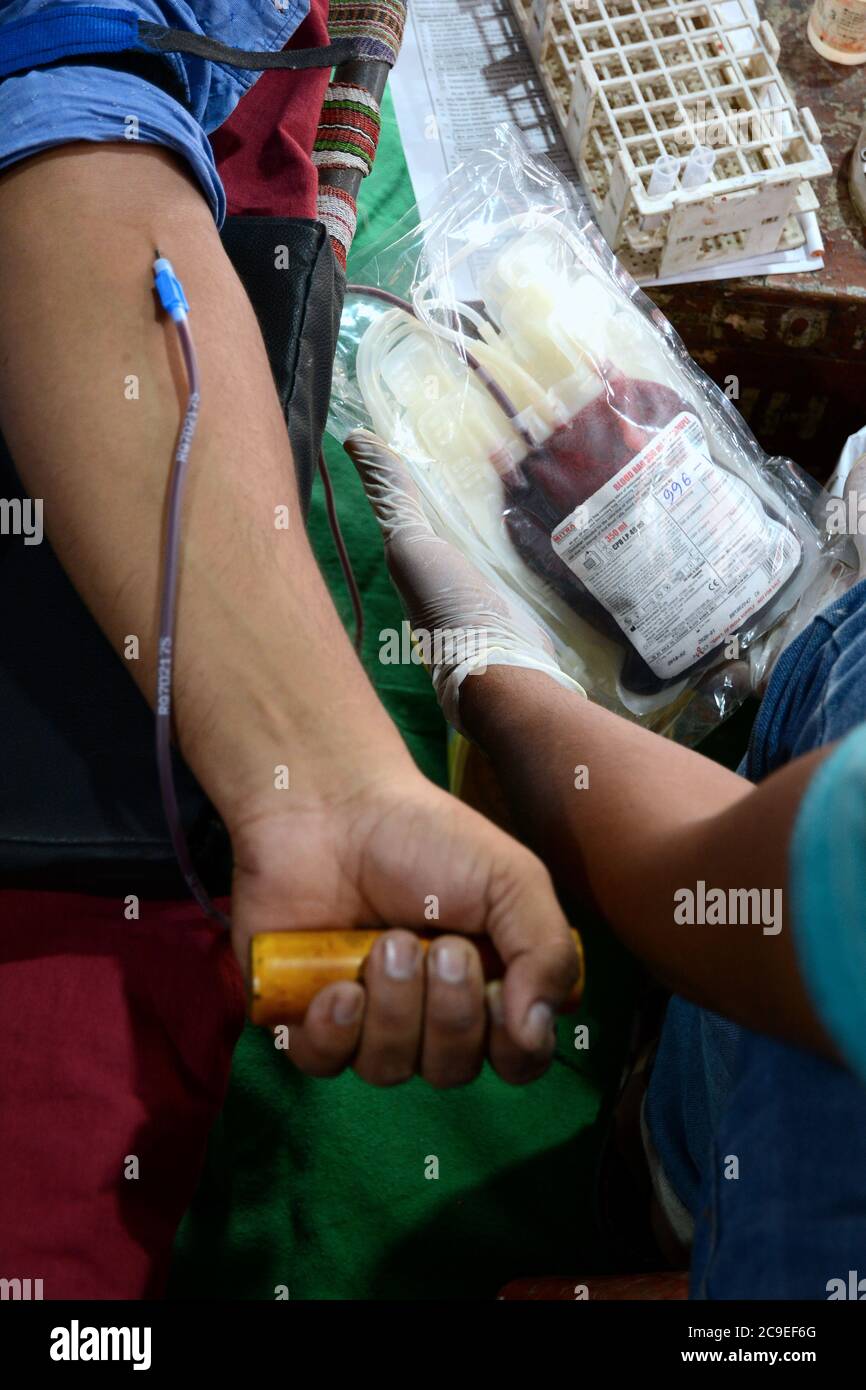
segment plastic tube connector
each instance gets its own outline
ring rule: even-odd
[[[186,319],[189,312],[189,306],[181,284],[170,261],[157,253],[153,268],[155,288],[163,308],[175,322]]]
[[[681,186],[686,189],[696,188],[707,182],[714,165],[716,156],[715,150],[707,146],[696,145],[691,151],[687,159],[681,178]]]
[[[647,192],[649,197],[662,197],[670,194],[676,186],[682,160],[669,154],[661,154],[654,162]]]
[[[675,190],[682,161],[678,157],[668,154],[662,154],[654,161],[647,191],[649,198],[669,197]],[[654,213],[641,219],[641,230],[647,232],[655,230],[664,220],[665,213]]]

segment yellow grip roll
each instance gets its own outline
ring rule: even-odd
[[[251,985],[250,1016],[253,1024],[269,1026],[302,1022],[311,1000],[325,986],[336,982],[362,980],[365,961],[374,944],[385,933],[380,929],[271,932],[253,936],[251,948]],[[486,981],[501,978],[504,972],[503,964],[488,937],[468,938],[479,952]],[[579,963],[578,977],[563,1007],[565,1013],[579,1006],[584,984],[584,960],[582,943],[578,933],[572,929],[571,933]],[[417,931],[417,935],[425,951],[443,932]]]

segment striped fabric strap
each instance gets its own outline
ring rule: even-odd
[[[361,37],[370,42],[376,50],[373,56],[391,66],[395,64],[401,44],[406,15],[406,0],[373,0],[369,3],[361,3],[357,0],[330,0],[328,27],[332,40],[344,37]]]
[[[328,89],[313,151],[313,161],[319,173],[318,214],[330,237],[336,259],[344,270],[357,222],[356,201],[348,191],[332,183],[320,181],[331,171],[342,169],[356,170],[363,176],[371,171],[380,133],[379,105],[375,97],[363,87],[354,83],[333,81]],[[330,0],[328,26],[332,43],[344,41],[363,42],[378,61],[393,67],[399,53],[406,17],[406,0]]]
[[[313,151],[313,162],[320,169],[349,168],[358,169],[363,176],[370,172],[374,160],[380,132],[379,106],[372,95],[359,85],[333,81],[327,90]]]
[[[355,233],[357,216],[355,199],[347,192],[333,185],[320,184],[318,194],[318,216],[328,232],[336,259],[345,272],[348,251]]]

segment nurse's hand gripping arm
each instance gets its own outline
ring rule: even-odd
[[[482,674],[443,665],[432,673],[441,703],[491,759],[515,820],[565,892],[581,895],[598,909],[621,939],[672,989],[740,1023],[834,1055],[816,1016],[798,966],[788,915],[788,849],[799,804],[816,769],[830,749],[805,756],[756,786],[699,754],[668,741],[584,699],[557,670],[548,640],[529,617],[494,590],[464,556],[431,532],[410,478],[398,457],[372,435],[360,431],[347,442],[382,527],[389,569],[416,627],[430,626],[431,614],[443,628],[487,628],[498,655]],[[768,915],[757,925],[684,924],[675,919],[681,889],[696,892],[700,880],[709,888],[767,890]]]
[[[478,1071],[485,1048],[505,1077],[522,1081],[544,1070],[552,1050],[552,1011],[567,995],[577,969],[572,946],[546,871],[530,853],[423,779],[357,663],[310,552],[297,502],[289,443],[255,316],[227,258],[199,188],[173,156],[153,146],[82,143],[25,160],[0,178],[0,424],[29,494],[44,499],[45,530],[79,592],[119,653],[129,633],[139,636],[141,657],[128,668],[151,703],[156,685],[155,638],[167,479],[186,398],[186,382],[176,339],[151,290],[154,247],[171,258],[189,298],[203,388],[184,505],[175,669],[176,732],[180,749],[229,827],[235,858],[232,912],[235,947],[245,969],[252,933],[295,928],[392,927],[370,957],[364,985],[343,982],[319,993],[291,1040],[290,1056],[308,1072],[328,1076],[352,1062],[363,1077],[387,1085],[419,1070],[437,1085],[460,1084]],[[439,898],[438,926],[446,932],[488,932],[508,967],[501,995],[504,1012],[488,1033],[478,953],[451,934],[433,948],[426,971],[410,928],[428,926],[424,907],[431,894]],[[275,528],[275,507],[291,508],[290,530]],[[289,790],[276,790],[275,768],[289,767]]]

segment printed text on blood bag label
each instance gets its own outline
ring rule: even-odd
[[[768,515],[749,485],[712,462],[698,418],[685,411],[677,415],[638,455],[558,526],[551,537],[554,550],[613,617],[656,675],[671,679],[693,666],[767,603],[798,567],[801,551],[797,538],[783,525]]]

